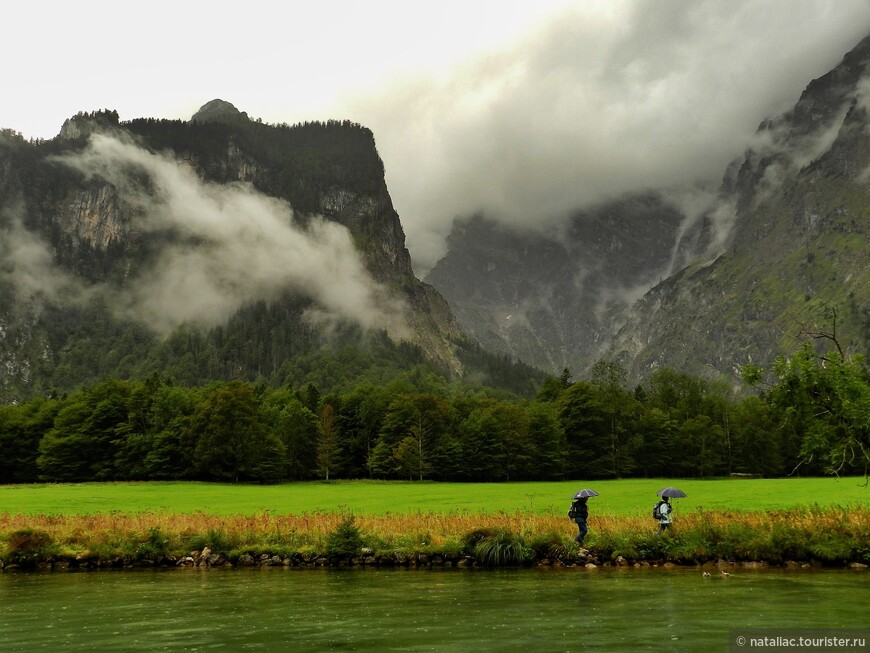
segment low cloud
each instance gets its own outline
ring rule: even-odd
[[[303,228],[294,222],[292,208],[285,202],[261,194],[247,184],[218,185],[201,181],[193,171],[174,160],[109,136],[95,135],[84,152],[56,158],[59,162],[112,185],[125,205],[130,207],[136,231],[171,234],[170,244],[160,251],[155,269],[139,271],[123,295],[114,299],[123,314],[141,321],[163,333],[184,322],[208,326],[222,323],[247,301],[269,300],[288,290],[310,297],[319,305],[310,317],[319,321],[349,319],[367,328],[386,329],[394,338],[404,337],[403,305],[370,277],[345,226],[315,218]]]
[[[417,273],[424,273],[443,255],[453,218],[478,212],[507,224],[550,230],[573,211],[627,192],[705,182],[716,184],[731,160],[742,155],[761,120],[791,108],[808,82],[830,70],[870,29],[870,5],[864,0],[803,0],[785,3],[766,3],[753,0],[610,0],[605,3],[583,3],[563,13],[521,41],[456,68],[450,74],[397,80],[388,88],[348,102],[350,116],[373,129],[386,167],[389,187],[406,232]]]
[[[6,203],[0,210],[0,280],[8,284],[14,291],[18,300],[35,306],[42,302],[75,301],[82,297],[87,291],[78,279],[54,264],[53,256],[48,246],[36,235],[25,228],[21,219],[23,208],[17,201],[13,200]]]

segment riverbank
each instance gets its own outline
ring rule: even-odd
[[[659,538],[652,518],[592,517],[584,550],[572,541],[577,529],[567,517],[519,512],[496,514],[458,514],[352,515],[348,513],[315,513],[296,515],[215,516],[202,513],[186,514],[146,513],[127,515],[116,513],[82,516],[41,516],[0,514],[0,566],[3,570],[34,569],[58,570],[145,567],[315,566],[432,567],[579,566],[583,567],[693,565],[699,566],[762,565],[804,567],[857,567],[870,565],[870,506],[848,506],[736,513],[701,511],[679,516],[671,532]]]

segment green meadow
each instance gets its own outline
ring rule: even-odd
[[[656,500],[656,491],[671,484],[687,492],[687,498],[674,501],[677,514],[704,511],[763,511],[815,506],[820,507],[870,505],[870,491],[863,477],[823,478],[684,480],[662,479],[504,483],[457,483],[378,481],[305,482],[270,485],[254,485],[189,482],[150,482],[47,484],[0,486],[0,513],[27,515],[90,515],[110,513],[203,513],[215,515],[297,514],[321,512],[366,515],[453,513],[489,514],[522,512],[541,515],[562,515],[567,509],[574,491],[587,486],[601,494],[589,501],[593,516],[646,516]]]
[[[175,565],[192,552],[208,550],[219,559],[204,564],[252,564],[261,558],[283,566],[355,559],[366,549],[374,565],[427,564],[437,557],[441,564],[475,564],[488,567],[524,564],[577,564],[576,527],[566,514],[573,493],[584,486],[601,493],[590,501],[588,559],[602,564],[625,560],[690,564],[717,560],[844,565],[852,563],[870,564],[870,491],[863,478],[828,478],[681,480],[666,479],[476,484],[421,482],[348,481],[250,485],[180,482],[144,482],[18,485],[0,488],[0,566],[126,566],[137,563]],[[657,499],[656,491],[671,484],[680,488],[689,496],[675,501],[676,524],[667,537],[657,537],[650,511]]]

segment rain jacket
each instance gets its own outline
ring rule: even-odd
[[[672,507],[669,502],[662,502],[659,510],[661,516],[659,520],[659,524],[668,524],[672,523],[671,515]]]

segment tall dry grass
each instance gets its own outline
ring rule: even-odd
[[[805,508],[771,512],[699,512],[678,516],[670,533],[663,537],[656,537],[657,524],[650,518],[591,516],[586,545],[601,562],[623,559],[692,563],[716,559],[757,560],[778,563],[788,560],[819,560],[827,563],[870,562],[870,507]],[[217,516],[203,513],[185,514],[147,513],[131,514],[113,513],[85,516],[29,516],[0,513],[0,557],[7,562],[15,560],[15,540],[48,542],[41,555],[108,559],[120,556],[136,559],[184,555],[207,546],[217,553],[324,553],[328,536],[339,528],[348,515],[340,512],[283,515],[267,513],[250,516]],[[507,533],[540,559],[557,551],[571,556],[576,527],[568,518],[522,512],[492,514],[458,513],[448,514],[399,514],[353,516],[366,546],[375,551],[459,555],[469,534],[480,532]],[[28,551],[29,559],[38,558],[41,551]]]

